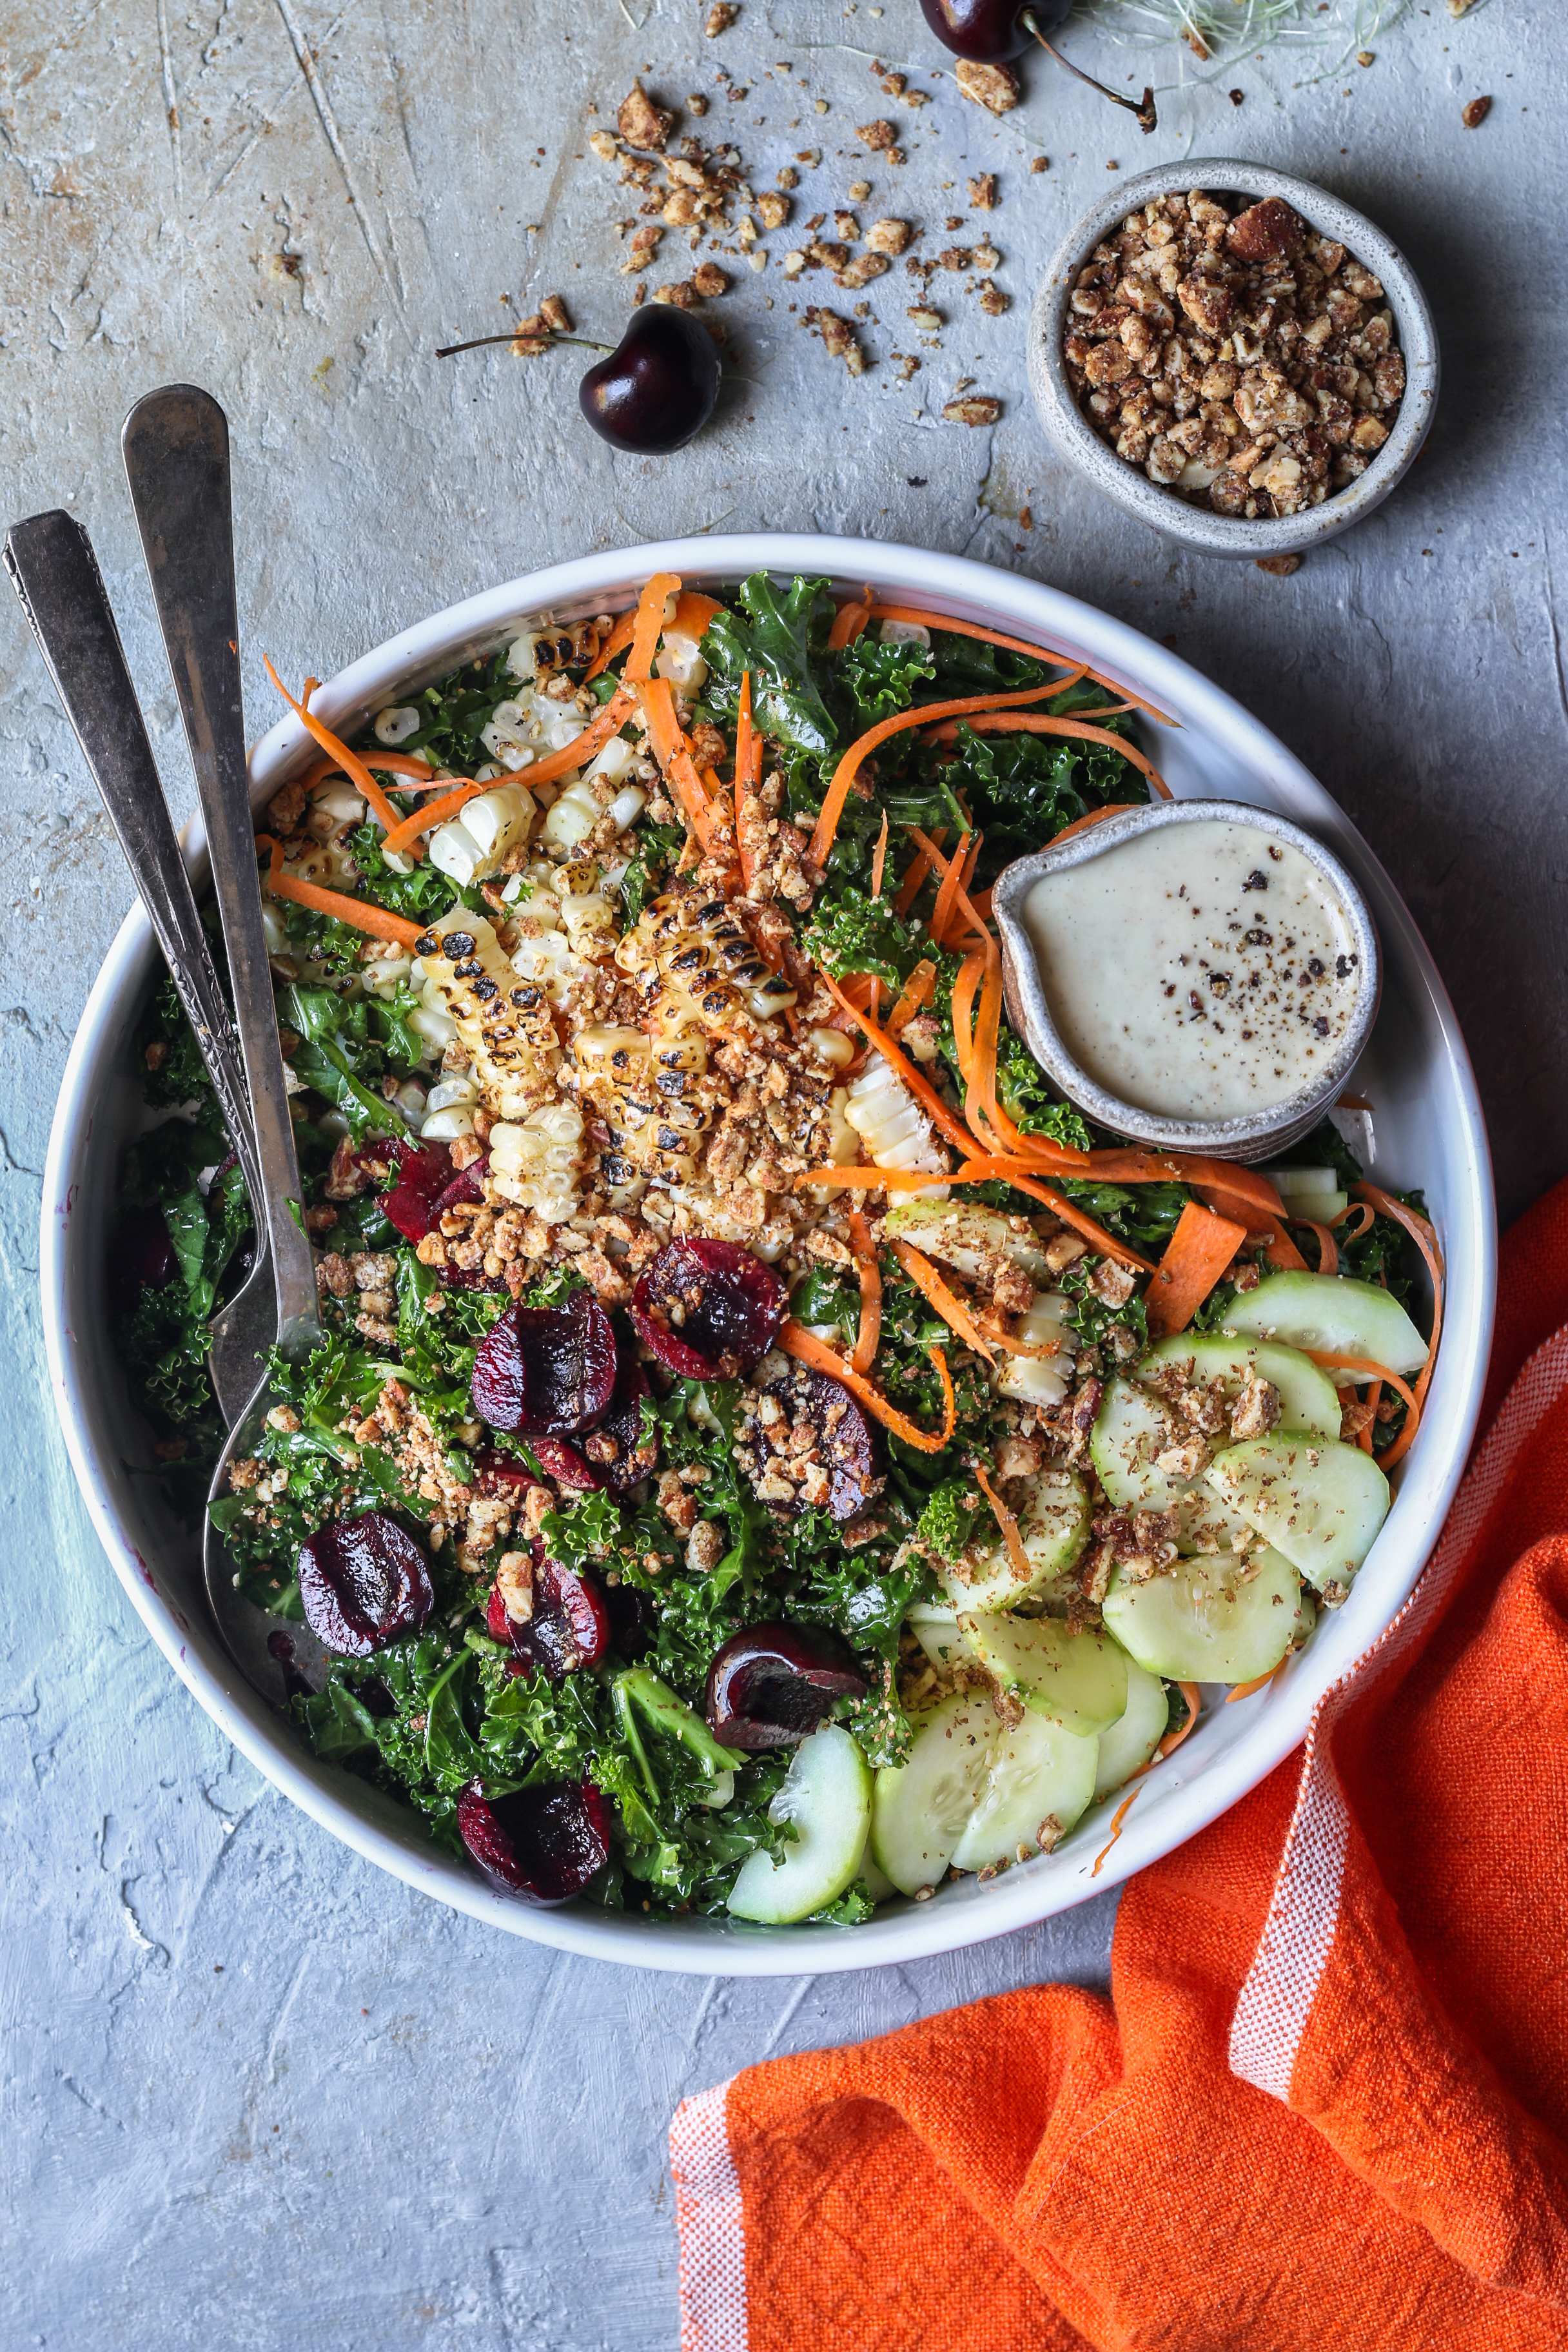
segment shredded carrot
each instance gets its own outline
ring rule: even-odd
[[[1379,1459],[1379,1465],[1386,1470],[1401,1460],[1414,1441],[1420,1425],[1423,1401],[1419,1380],[1415,1391],[1388,1368],[1372,1360],[1313,1350],[1305,1350],[1314,1362],[1326,1369],[1360,1372],[1373,1381],[1367,1401],[1375,1404],[1384,1383],[1394,1390],[1406,1406],[1406,1420],[1395,1441]],[[1372,1452],[1370,1423],[1362,1434],[1367,1441],[1363,1450]]]
[[[973,1051],[973,1022],[974,996],[987,961],[983,951],[976,950],[966,956],[954,981],[952,996],[952,1016],[960,1076],[967,1089],[971,1078]]]
[[[841,986],[823,971],[823,983],[844,1009],[851,1013],[856,1021],[947,1139],[959,1150],[969,1153],[973,1142],[963,1126],[884,1029],[853,1004]]]
[[[826,864],[847,799],[863,760],[882,742],[900,731],[955,717],[1005,710],[1018,704],[1037,700],[1060,689],[1047,684],[1003,695],[978,696],[914,707],[880,720],[851,743],[837,765],[813,833],[807,854],[812,863],[822,868]],[[1121,749],[1121,738],[1110,739]]]
[[[936,944],[943,945],[947,925],[953,908],[955,896],[962,885],[965,859],[972,837],[967,830],[961,838],[951,863],[946,866],[928,928],[930,936]]]
[[[363,754],[366,765],[374,771],[411,779],[410,784],[398,789],[422,789],[443,781],[429,762],[420,756],[376,748]],[[304,790],[311,791],[330,775],[344,772],[341,762],[334,754],[321,753],[299,781]]]
[[[1315,1234],[1320,1249],[1320,1261],[1316,1271],[1326,1276],[1334,1276],[1338,1271],[1338,1248],[1332,1231],[1323,1223],[1306,1217],[1291,1217],[1289,1222],[1295,1226],[1304,1226]]]
[[[584,683],[590,682],[603,672],[612,659],[631,642],[637,618],[637,609],[634,607],[620,614],[616,620],[610,635],[584,674]]]
[[[873,606],[871,618],[909,622],[1001,646],[1037,660],[1068,662],[1071,656],[921,608],[878,604]],[[1181,723],[1134,694],[1130,689],[1092,670],[1087,663],[1079,663],[1069,674],[1053,682],[1052,693],[1063,692],[1087,676],[1110,691],[1123,693],[1135,705],[1163,724],[1175,727]]]
[[[867,605],[852,601],[838,608],[827,641],[828,650],[839,650],[857,641],[868,625],[869,612]]]
[[[1022,731],[1100,743],[1116,751],[1142,773],[1158,797],[1169,801],[1174,796],[1143,752],[1123,737],[1072,718],[1055,718],[1048,715],[1002,710],[997,700],[970,721],[976,733]],[[956,723],[935,728],[931,740],[937,742],[952,740],[956,733]],[[928,706],[932,713],[942,706]]]
[[[1102,1865],[1121,1833],[1121,1826],[1126,1815],[1142,1790],[1140,1787],[1134,1789],[1122,1801],[1112,1819],[1110,1838],[1096,1857],[1090,1871],[1091,1878],[1098,1875]]]
[[[994,1369],[995,1356],[979,1331],[966,1306],[941,1275],[932,1262],[906,1241],[893,1240],[889,1245],[900,1265],[957,1337]]]
[[[282,870],[282,844],[270,835],[257,835],[258,844],[271,852],[266,887],[270,895],[288,899],[327,914],[353,928],[390,942],[411,950],[424,934],[420,927],[368,900],[360,899],[285,874]]]
[[[910,975],[895,1004],[886,1025],[889,1037],[897,1038],[908,1024],[933,997],[935,983],[935,966],[930,960],[922,959]]]
[[[923,1431],[889,1402],[871,1382],[855,1371],[848,1362],[788,1317],[780,1327],[775,1344],[787,1354],[837,1381],[850,1391],[864,1407],[902,1441],[929,1454],[941,1452],[951,1441],[956,1428],[956,1409],[953,1387],[943,1350],[933,1344],[928,1350],[943,1389],[944,1424],[940,1433]]]
[[[874,901],[880,898],[884,874],[889,830],[889,811],[884,807],[878,838],[873,853],[871,874],[871,897]]]
[[[384,853],[416,849],[420,836],[458,814],[470,799],[510,782],[529,786],[549,782],[566,772],[586,763],[607,739],[617,730],[634,707],[634,698],[624,689],[619,689],[588,727],[568,745],[531,765],[484,781],[466,780],[454,784],[440,798],[424,803],[412,815],[396,821],[383,845]]]
[[[1161,1338],[1184,1329],[1247,1238],[1247,1229],[1189,1200],[1184,1209],[1144,1296],[1151,1338]]]
[[[1113,803],[1092,810],[1068,824],[1052,837],[1047,847],[1054,847],[1072,838],[1108,818],[1126,813],[1135,804]]]
[[[905,875],[894,901],[894,911],[901,918],[907,916],[931,870],[932,861],[929,845],[912,861]],[[931,838],[938,845],[945,840],[947,830],[939,827]]]
[[[715,615],[724,608],[719,602],[699,592],[684,591],[678,597],[673,616],[668,625],[670,629],[700,640]]]
[[[283,686],[268,658],[264,656],[264,665],[270,681],[324,751],[331,754],[346,775],[353,782],[389,835],[401,823],[399,814],[360,756],[353,751],[309,709],[310,699],[320,681],[307,679],[302,699],[297,700]]]
[[[1001,1534],[1012,1565],[1021,1580],[1026,1583],[1033,1580],[1034,1571],[1020,1535],[1016,1519],[999,1496],[982,1465],[975,1464],[974,1468],[975,1478],[989,1505]]]
[[[1444,1260],[1436,1234],[1428,1221],[1377,1186],[1360,1181],[1352,1188],[1357,1197],[1402,1225],[1416,1244],[1426,1265],[1434,1290],[1434,1319],[1426,1360],[1414,1385],[1417,1406],[1424,1405],[1436,1361],[1444,1317]],[[1407,1423],[1394,1447],[1383,1457],[1385,1466],[1400,1458],[1413,1436]]]
[[[1167,1733],[1159,1744],[1155,1754],[1162,1760],[1176,1750],[1195,1727],[1201,1704],[1201,1694],[1197,1684],[1182,1682],[1177,1685],[1187,1705],[1188,1711],[1186,1719],[1180,1730]]]
[[[646,584],[639,598],[628,656],[621,675],[626,683],[642,683],[652,678],[655,654],[664,625],[664,608],[667,599],[679,593],[681,584],[678,574],[662,572],[655,574]]]
[[[1233,1704],[1272,1684],[1289,1662],[1289,1654],[1275,1668],[1265,1674],[1231,1687],[1227,1694],[1226,1705]]]
[[[1336,1226],[1353,1217],[1359,1217],[1362,1221],[1359,1224],[1348,1231],[1343,1237],[1347,1241],[1359,1241],[1370,1231],[1375,1219],[1375,1213],[1367,1202],[1350,1202],[1331,1223]]]
[[[851,1370],[863,1376],[869,1371],[879,1342],[882,1286],[879,1263],[863,1211],[851,1211],[847,1221],[851,1245],[855,1257],[860,1290],[860,1317],[856,1343],[850,1358]]]
[[[649,679],[640,685],[639,690],[652,744],[660,767],[672,786],[699,843],[706,853],[712,844],[712,816],[686,739],[676,717],[673,688],[667,679]]]

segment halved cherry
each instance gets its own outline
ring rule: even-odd
[[[637,1281],[631,1311],[638,1335],[661,1364],[679,1376],[700,1380],[731,1380],[755,1366],[773,1342],[784,1314],[787,1290],[779,1274],[741,1245],[721,1241],[679,1240],[663,1248]]]
[[[381,1208],[400,1234],[417,1244],[429,1234],[436,1220],[437,1204],[454,1179],[448,1149],[444,1142],[415,1144],[398,1141],[393,1148],[397,1158],[397,1181],[392,1191],[381,1196]]]
[[[500,1891],[544,1905],[564,1902],[582,1891],[609,1857],[612,1817],[608,1801],[589,1783],[561,1782],[532,1787],[487,1800],[478,1783],[465,1790],[458,1801],[458,1826],[463,1843],[479,1869]]]
[[[619,1656],[630,1664],[637,1663],[652,1646],[658,1620],[650,1595],[635,1586],[621,1582],[608,1587],[605,1596],[611,1621],[613,1646]]]
[[[827,1471],[826,1494],[816,1505],[839,1523],[854,1518],[879,1492],[883,1482],[879,1471],[881,1446],[869,1418],[842,1382],[813,1369],[795,1363],[763,1391],[782,1405],[795,1433],[805,1424],[812,1433],[813,1448],[803,1452],[791,1448],[794,1462],[815,1460]],[[793,1516],[791,1505],[773,1505],[769,1507]]]
[[[299,1549],[296,1570],[305,1619],[325,1646],[338,1654],[362,1657],[418,1629],[430,1615],[436,1601],[427,1566],[419,1547],[396,1521],[384,1513],[371,1511],[349,1519],[331,1521],[315,1532]]]
[[[640,1364],[627,1358],[621,1364],[608,1413],[584,1442],[583,1451],[588,1463],[618,1496],[651,1474],[658,1465],[658,1446],[657,1435],[643,1435],[642,1401],[652,1393],[647,1375]]]
[[[542,1671],[551,1682],[559,1682],[571,1673],[598,1664],[610,1645],[611,1622],[604,1594],[594,1580],[579,1576],[545,1556],[542,1541],[534,1545],[531,1615],[522,1622],[509,1616],[499,1587],[492,1588],[487,1602],[486,1625],[492,1638],[508,1643],[514,1654],[513,1672]]]
[[[180,1263],[162,1212],[153,1205],[132,1210],[123,1221],[114,1255],[121,1288],[127,1294],[128,1303],[133,1302],[137,1290],[143,1287],[161,1292],[179,1275]]]
[[[574,1492],[588,1492],[600,1489],[605,1482],[576,1448],[560,1437],[542,1435],[528,1441],[542,1468],[561,1488]]]
[[[730,1638],[714,1655],[706,1686],[706,1714],[714,1736],[726,1747],[752,1750],[793,1745],[815,1730],[840,1696],[864,1696],[867,1686],[846,1643],[826,1628],[771,1621],[747,1627]]]
[[[470,1391],[475,1412],[493,1428],[524,1436],[576,1434],[602,1418],[611,1403],[617,1372],[614,1331],[605,1308],[586,1291],[579,1291],[561,1308],[531,1308],[512,1306],[492,1327],[479,1349]]]
[[[452,1207],[463,1203],[480,1203],[484,1198],[482,1180],[489,1164],[488,1154],[459,1170],[453,1171],[449,1180],[432,1203],[431,1221],[433,1226],[438,1226],[441,1215]]]

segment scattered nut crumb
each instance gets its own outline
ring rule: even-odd
[[[884,217],[873,223],[865,235],[865,244],[874,252],[892,257],[901,255],[910,242],[911,235],[910,223],[901,219]]]
[[[936,332],[943,323],[942,314],[934,310],[922,307],[912,307],[906,312],[912,323],[922,331]]]
[[[968,201],[971,208],[984,210],[994,209],[996,202],[996,176],[993,173],[983,173],[967,179]]]
[[[784,165],[776,175],[776,184],[779,189],[786,191],[794,190],[799,184],[799,173],[791,165]]]
[[[709,111],[709,100],[704,94],[698,92],[689,93],[686,101],[687,110],[692,115],[700,118]]]
[[[1300,568],[1301,558],[1296,554],[1281,555],[1256,560],[1256,567],[1273,576],[1286,577],[1290,575]]]
[[[712,39],[722,34],[735,23],[741,12],[734,0],[715,0],[710,7],[704,26],[704,35]]]
[[[693,284],[689,280],[657,288],[652,298],[655,302],[685,310],[692,310],[698,306],[700,297]]]
[[[1020,87],[1017,76],[1007,67],[960,58],[954,69],[954,79],[963,94],[998,117],[1015,108],[1018,104]]]
[[[993,425],[997,422],[1002,413],[1002,404],[999,399],[983,395],[957,398],[945,403],[942,413],[944,418],[973,427]]]
[[[1468,102],[1462,110],[1462,121],[1467,130],[1479,127],[1489,111],[1492,101],[1490,96],[1483,96]]]
[[[884,118],[857,127],[856,135],[869,148],[875,152],[886,152],[894,149],[897,138],[896,127]]]
[[[857,376],[864,373],[866,362],[849,321],[824,308],[811,308],[805,313],[805,322],[819,332],[829,356],[843,359],[849,373]]]
[[[1357,53],[1356,61],[1359,67],[1369,68],[1374,61],[1375,53],[1365,50]]]
[[[871,183],[862,180],[858,180],[849,184],[848,194],[852,201],[862,202],[871,194]]]
[[[1010,308],[1010,298],[997,287],[994,279],[988,277],[979,281],[978,289],[981,309],[986,316],[994,317],[1002,315]]]
[[[662,150],[674,122],[674,115],[647,98],[639,79],[634,81],[632,90],[619,106],[616,121],[621,136],[631,146],[647,150]]]
[[[1043,155],[1038,155],[1031,160],[1030,170],[1032,175],[1039,175],[1045,173],[1049,168],[1048,157]]]
[[[691,283],[696,291],[705,299],[717,298],[728,290],[730,281],[723,271],[713,261],[704,261],[693,273]]]

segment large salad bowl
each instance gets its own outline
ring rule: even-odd
[[[363,1780],[316,1759],[238,1674],[206,1612],[198,1533],[179,1524],[152,1480],[131,1468],[148,1450],[125,1376],[106,1344],[117,1164],[143,1118],[130,1044],[157,961],[142,911],[128,915],[89,996],[62,1082],[45,1177],[41,1279],[50,1380],[74,1470],[105,1550],[150,1633],[196,1699],[249,1760],[329,1832],[409,1885],[512,1934],[595,1958],[698,1973],[788,1974],[902,1962],[1000,1935],[1082,1901],[1166,1853],[1243,1797],[1301,1740],[1317,1701],[1386,1626],[1415,1586],[1452,1498],[1476,1425],[1490,1339],[1496,1255],[1492,1189],[1480,1108],[1465,1046],[1432,960],[1391,883],[1330,795],[1261,724],[1175,656],[1072,596],[976,563],[910,547],[826,537],[764,534],[687,540],[585,557],[515,579],[432,616],[363,656],[320,690],[314,708],[345,735],[385,705],[506,643],[535,614],[565,621],[629,605],[654,570],[675,571],[690,588],[723,589],[754,572],[815,575],[1001,628],[1094,668],[1154,704],[1178,723],[1150,726],[1147,746],[1176,795],[1243,801],[1302,825],[1350,867],[1372,904],[1385,958],[1382,1009],[1353,1085],[1371,1104],[1377,1182],[1422,1187],[1448,1261],[1447,1326],[1418,1437],[1396,1475],[1396,1501],[1349,1597],[1265,1691],[1207,1713],[1193,1738],[1152,1772],[1108,1853],[1110,1803],[1093,1808],[1058,1847],[986,1884],[961,1878],[927,1901],[889,1905],[863,1926],[764,1927],[703,1916],[660,1922],[574,1905],[545,1909],[494,1893],[464,1861],[431,1847],[416,1816]],[[250,756],[251,791],[258,806],[308,763],[314,747],[292,718],[265,733]],[[195,825],[187,842],[199,888],[205,873],[205,845]]]

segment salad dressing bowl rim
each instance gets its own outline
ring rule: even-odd
[[[1152,1150],[1186,1150],[1247,1163],[1268,1159],[1310,1131],[1342,1090],[1374,1027],[1381,1001],[1382,962],[1376,928],[1363,893],[1347,868],[1309,832],[1275,814],[1260,827],[1257,809],[1235,801],[1214,798],[1161,801],[1131,808],[1016,861],[1003,870],[993,888],[992,904],[1001,936],[1005,992],[1008,1015],[1036,1057],[1075,1105],[1098,1123]],[[1069,1051],[1055,1023],[1038,958],[1024,919],[1023,907],[1041,878],[1096,858],[1144,834],[1184,823],[1240,819],[1297,848],[1331,884],[1347,912],[1365,980],[1350,1029],[1322,1073],[1285,1099],[1253,1113],[1226,1119],[1182,1119],[1147,1112],[1097,1082]]]
[[[939,1956],[1031,1925],[1121,1882],[1217,1819],[1300,1745],[1320,1699],[1383,1633],[1407,1599],[1447,1515],[1478,1421],[1493,1315],[1497,1239],[1485,1133],[1470,1062],[1442,983],[1403,903],[1349,821],[1291,752],[1219,688],[1136,630],[1062,592],[962,558],[890,543],[811,534],[758,533],[690,538],[582,556],[498,585],[397,633],[322,686],[312,704],[331,726],[352,729],[398,695],[498,646],[536,616],[629,604],[654,570],[675,570],[690,583],[731,586],[754,571],[826,577],[850,593],[862,584],[1031,637],[1064,658],[1082,658],[1182,720],[1185,734],[1159,733],[1166,764],[1204,745],[1241,769],[1264,806],[1304,819],[1345,854],[1375,907],[1391,988],[1414,1034],[1391,1091],[1394,1108],[1436,1100],[1420,1144],[1429,1165],[1399,1173],[1440,1187],[1435,1205],[1450,1266],[1449,1318],[1423,1423],[1392,1512],[1349,1599],[1266,1692],[1208,1715],[1184,1748],[1145,1782],[1117,1842],[1097,1866],[1111,1808],[1100,1805],[1061,1847],[982,1885],[970,1876],[854,1927],[758,1927],[700,1917],[656,1922],[576,1904],[549,1910],[500,1895],[463,1861],[429,1844],[413,1813],[364,1781],[319,1760],[247,1685],[198,1606],[199,1563],[188,1570],[122,1455],[124,1380],[103,1345],[106,1261],[119,1143],[105,1112],[128,1078],[130,1029],[155,971],[152,932],[139,904],[126,917],[89,993],[64,1073],[47,1160],[42,1202],[40,1286],[51,1389],[78,1484],[97,1532],[143,1624],[199,1704],[261,1774],[357,1854],[479,1921],[563,1951],[679,1972],[766,1976],[834,1972]],[[305,760],[310,739],[292,716],[265,732],[250,755],[252,798],[259,807]],[[199,824],[185,836],[199,890],[206,864]]]

